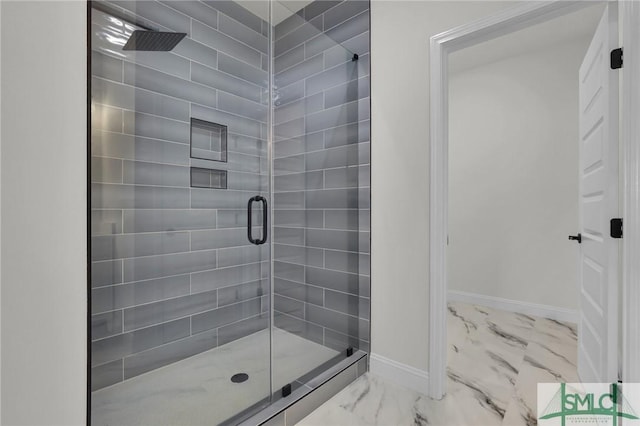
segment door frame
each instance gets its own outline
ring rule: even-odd
[[[593,5],[591,1],[571,1],[555,0],[543,3],[528,3],[508,9],[483,19],[451,29],[430,38],[430,172],[429,239],[430,243],[429,302],[429,396],[437,400],[444,396],[446,384],[447,352],[447,266],[446,252],[448,227],[448,54],[478,44]],[[640,81],[633,81],[630,76],[640,74],[640,5],[636,2],[620,2],[619,22],[623,27],[623,38],[626,56],[620,82],[627,89],[621,92],[622,106],[620,115],[623,125],[619,141],[624,160],[621,166],[623,175],[622,190],[624,227],[622,269],[622,291],[624,303],[622,319],[623,347],[622,367],[624,381],[640,381],[640,329],[625,325],[640,323],[640,313],[636,307],[640,305],[640,263],[628,260],[640,258],[640,147],[637,140],[640,133],[640,123],[630,118],[640,116]]]
[[[622,277],[621,294],[623,298],[622,321],[622,381],[627,382],[640,382],[640,328],[635,325],[640,323],[640,265],[640,221],[640,140],[640,122],[631,118],[640,116],[640,81],[631,77],[640,74],[640,3],[633,1],[621,1],[620,6],[622,33],[622,43],[626,55],[623,66],[620,116],[622,121],[620,136],[620,147],[622,154],[622,213],[624,221],[624,235],[622,241]]]

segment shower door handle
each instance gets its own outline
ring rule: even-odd
[[[259,195],[249,198],[248,205],[248,231],[247,229],[248,236],[248,240],[253,244],[257,245],[261,245],[265,243],[267,239],[267,222],[268,218],[267,214],[267,200],[263,197]],[[253,202],[262,202],[263,206],[262,223],[263,228],[262,239],[254,239],[252,236],[252,210]]]
[[[262,239],[257,242],[256,244],[261,245],[265,243],[267,239],[268,219],[268,212],[267,207],[268,207],[266,198],[262,197],[263,196],[258,196],[258,201],[262,202],[262,213],[263,211],[262,219],[263,231],[262,235]]]
[[[257,244],[258,240],[257,239],[253,239],[252,234],[252,206],[254,201],[257,201],[257,196],[254,196],[249,199],[248,203],[247,212],[248,216],[247,221],[247,234],[249,242],[253,244]]]

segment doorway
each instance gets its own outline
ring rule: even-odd
[[[577,73],[604,9],[603,5],[597,5],[452,53],[449,57],[449,194],[447,263],[448,311],[447,398],[461,399],[471,395],[470,385],[481,389],[488,403],[475,406],[486,424],[517,424],[519,418],[536,418],[536,383],[579,381],[577,371],[577,329],[579,306],[578,266],[580,246],[566,237],[579,229],[579,96]]]
[[[432,114],[431,151],[431,199],[430,218],[431,224],[430,361],[430,395],[438,399],[443,396],[447,381],[446,368],[447,351],[445,318],[447,302],[448,263],[446,246],[448,237],[453,236],[447,223],[452,216],[447,214],[447,206],[451,206],[448,180],[449,166],[453,162],[448,162],[449,144],[454,133],[447,128],[450,94],[448,90],[448,59],[450,53],[505,35],[509,36],[517,31],[558,17],[568,15],[582,6],[556,3],[544,6],[526,5],[474,24],[452,30],[432,38],[431,43],[432,64],[431,85]],[[594,353],[606,347],[608,352],[601,359],[595,374],[601,380],[615,379],[615,369],[612,376],[609,366],[617,364],[617,360],[609,355],[617,352],[616,338],[617,318],[613,321],[607,318],[600,321],[608,327],[613,323],[612,328],[605,331],[606,342],[599,341],[600,347],[582,347],[581,351]],[[617,13],[614,4],[609,4],[611,20],[604,18],[607,26],[617,23]],[[571,318],[571,308],[557,311],[554,320]],[[607,277],[603,284],[612,283],[614,293],[609,300],[616,300],[617,281]],[[609,44],[614,45],[617,41],[610,38],[604,41],[607,45],[599,47],[601,51],[606,51],[608,60]],[[582,292],[584,300],[584,268],[580,268],[577,274],[583,284]],[[511,304],[510,310],[522,311],[524,304]],[[484,297],[484,304],[497,302],[498,298]],[[578,207],[583,213],[587,207],[582,197]],[[582,358],[581,376],[586,376],[586,364]],[[612,267],[608,269],[617,271],[617,262],[610,258]],[[584,177],[593,170],[583,171],[581,182],[584,188]],[[592,331],[581,326],[579,335]],[[607,312],[616,312],[606,300]],[[607,133],[608,140],[615,140],[617,145],[617,137]],[[583,244],[580,257],[584,259],[585,248]],[[599,231],[604,235],[604,226],[599,224]],[[582,132],[581,137],[586,137],[588,132]],[[585,316],[579,323],[585,325]],[[617,183],[617,160],[615,175]],[[534,302],[527,307],[536,307]],[[563,239],[567,245],[565,232]],[[606,31],[607,36],[614,33]],[[581,224],[584,230],[584,220]],[[517,229],[512,233],[517,234]]]

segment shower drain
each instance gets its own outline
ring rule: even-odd
[[[236,373],[238,374],[234,374],[231,378],[231,381],[234,383],[240,383],[245,382],[249,378],[248,374],[244,373]]]

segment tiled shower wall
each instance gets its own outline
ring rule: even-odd
[[[269,271],[267,246],[250,245],[245,225],[247,200],[258,193],[267,196],[268,182],[267,144],[268,90],[268,24],[235,3],[224,1],[158,1],[111,2],[111,6],[134,14],[160,30],[184,32],[189,35],[171,52],[123,52],[108,40],[121,37],[119,22],[100,12],[93,10],[92,71],[92,273],[92,388],[96,390],[228,342],[267,327],[269,306]],[[228,163],[190,159],[190,117],[229,126]],[[228,190],[190,188],[190,166],[228,170]],[[268,356],[267,348],[256,348],[260,356]]]
[[[275,27],[274,55],[275,81],[274,148],[274,293],[275,325],[279,327],[341,351],[351,345],[369,351],[370,242],[370,193],[369,2],[352,0],[340,1],[319,0],[312,3]]]

